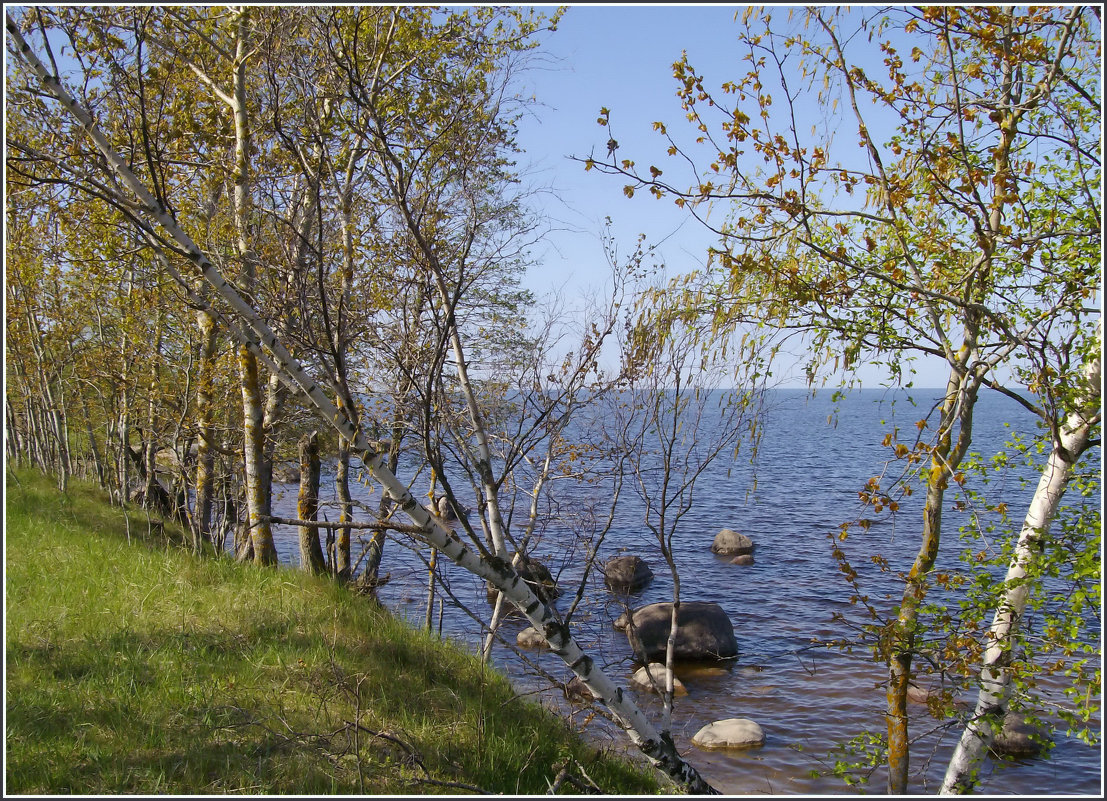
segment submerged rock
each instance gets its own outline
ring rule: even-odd
[[[730,529],[722,529],[716,536],[710,550],[716,554],[737,556],[752,553],[755,546],[751,539],[745,535]]]
[[[613,592],[625,594],[638,592],[646,586],[653,579],[654,575],[647,563],[638,556],[628,555],[610,558],[606,563],[604,568],[605,584]]]
[[[1026,720],[1021,712],[1009,711],[1005,717],[1003,727],[995,736],[993,747],[996,752],[1003,755],[1018,757],[1027,757],[1036,756],[1044,750],[1048,741],[1048,735],[1044,729]]]
[[[588,700],[595,700],[596,696],[592,692],[582,680],[578,676],[574,676],[565,686],[565,693],[570,699],[577,698]]]
[[[517,646],[525,648],[544,648],[548,647],[548,643],[543,634],[532,626],[526,628],[519,632],[516,638]]]
[[[759,724],[751,720],[743,718],[733,718],[724,720],[716,721],[701,728],[692,739],[693,744],[705,749],[741,749],[759,746],[765,742],[765,736]]]
[[[630,684],[633,689],[643,692],[664,692],[669,671],[663,663],[653,662],[648,665],[638,669],[630,679]],[[688,695],[688,691],[682,682],[674,674],[673,679],[673,692],[674,696]]]
[[[548,567],[536,558],[528,556],[523,556],[515,568],[520,577],[541,600],[547,602],[560,596],[561,592]],[[488,602],[494,603],[498,592],[494,585],[487,581],[486,586]],[[504,611],[508,614],[518,614],[512,604],[506,604]]]

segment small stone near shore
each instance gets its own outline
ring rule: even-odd
[[[907,691],[907,699],[912,702],[920,704],[926,705],[931,697],[940,694],[940,690],[921,687],[914,685],[909,685]]]
[[[765,742],[765,736],[760,726],[754,721],[743,718],[734,718],[716,721],[700,729],[692,739],[693,744],[708,750],[723,749],[741,749],[759,746]]]
[[[570,698],[578,698],[586,700],[594,700],[596,697],[583,681],[578,676],[574,676],[565,686],[566,695]]]
[[[538,631],[533,627],[527,627],[518,633],[516,640],[518,646],[524,648],[544,648],[548,647],[548,643],[543,634]]]
[[[632,688],[642,692],[664,692],[667,679],[668,671],[664,664],[654,662],[645,667],[640,668],[632,677],[630,681]],[[674,696],[688,695],[688,691],[680,679],[673,676],[673,692]],[[655,682],[658,689],[653,688]],[[651,675],[654,681],[651,682]]]

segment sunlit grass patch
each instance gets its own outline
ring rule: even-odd
[[[482,789],[495,792],[545,793],[559,763],[570,757],[587,766],[587,773],[610,793],[656,792],[654,779],[613,756],[596,754],[569,733],[561,721],[536,705],[515,698],[505,677],[453,646],[410,626],[327,579],[288,569],[261,570],[226,559],[200,558],[142,534],[146,514],[131,511],[130,544],[122,509],[110,506],[94,488],[74,481],[65,496],[36,474],[22,471],[7,481],[6,567],[7,571],[7,789],[14,793],[71,794],[180,793],[429,793]]]

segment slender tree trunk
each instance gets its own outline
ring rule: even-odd
[[[351,450],[349,440],[340,436],[338,458],[336,468],[336,491],[339,508],[339,522],[353,522],[353,503],[349,483],[349,473]],[[348,581],[351,577],[351,529],[347,526],[336,528],[332,569],[336,577],[343,581]]]
[[[238,358],[243,414],[243,450],[249,535],[255,563],[263,565],[276,565],[277,557],[268,516],[265,458],[264,412],[262,405],[260,375],[255,355],[247,346],[239,349]],[[233,200],[237,250],[241,263],[241,286],[248,295],[252,294],[256,283],[256,257],[250,245],[249,222],[251,208],[250,187],[250,151],[251,141],[246,94],[246,74],[249,51],[249,31],[248,8],[240,7],[235,10],[235,48],[232,107],[235,133],[234,184]]]
[[[432,547],[429,560],[428,569],[428,586],[427,603],[425,617],[425,627],[428,632],[432,631],[433,621],[433,608],[435,599],[436,587],[437,561],[438,553],[437,549]]]
[[[242,408],[244,417],[243,447],[246,492],[247,522],[254,563],[273,566],[277,561],[271,526],[268,522],[267,494],[265,488],[264,452],[265,448],[263,410],[259,390],[258,366],[255,356],[244,346],[239,349],[239,365],[241,377]]]
[[[973,407],[979,387],[979,379],[961,368],[952,367],[941,409],[938,441],[931,454],[920,547],[907,578],[898,614],[892,626],[888,663],[889,677],[886,693],[886,713],[888,737],[888,794],[903,794],[907,792],[909,767],[908,704],[907,695],[913,657],[918,637],[918,611],[926,594],[928,575],[937,558],[941,534],[943,503],[948,482],[971,442]],[[954,426],[960,426],[954,443]],[[967,346],[961,351],[968,354],[972,349]]]
[[[1076,464],[1088,446],[1093,420],[1098,415],[1100,406],[1101,358],[1097,358],[1085,367],[1086,388],[1075,409],[1068,416],[1060,430],[1029,506],[1005,580],[1006,589],[986,636],[977,704],[952,755],[940,790],[941,794],[970,793],[977,783],[980,765],[994,742],[995,732],[1002,727],[1008,704],[1011,678],[1010,667],[1014,636],[1020,627],[1030,588],[1026,580],[1033,570]]]
[[[164,321],[164,310],[159,309],[155,329],[155,339],[149,378],[147,385],[147,408],[143,446],[144,481],[143,496],[144,505],[148,508],[154,507],[167,516],[171,513],[170,504],[162,504],[164,494],[158,481],[156,459],[158,447],[157,420],[158,410],[157,405],[160,392],[160,352],[162,344],[162,332]]]
[[[299,440],[300,476],[300,483],[297,506],[297,514],[299,519],[307,521],[315,521],[318,510],[318,496],[320,480],[320,464],[318,432],[313,431]],[[325,572],[326,566],[317,528],[302,526],[298,529],[300,549],[301,566],[305,569],[317,574]]]
[[[196,404],[197,446],[197,457],[195,487],[195,503],[192,528],[195,548],[199,548],[204,541],[211,541],[211,523],[214,487],[214,470],[215,462],[213,384],[215,368],[216,324],[214,316],[206,310],[197,311],[196,319],[200,334],[200,350],[198,362]]]
[[[36,313],[27,305],[25,313],[32,353],[34,357],[36,371],[42,402],[44,429],[54,446],[45,448],[51,468],[56,474],[60,491],[65,491],[68,471],[68,452],[65,428],[51,379],[47,356],[42,345],[44,335]]]
[[[272,516],[272,482],[276,443],[276,431],[279,425],[287,391],[276,374],[271,373],[268,380],[267,395],[263,415],[263,452],[261,468],[262,472],[261,488],[263,493],[264,518]]]
[[[338,307],[331,345],[334,351],[335,382],[339,389],[339,405],[351,419],[356,419],[356,410],[347,384],[346,357],[349,344],[347,340],[348,319],[355,262],[353,204],[352,188],[358,154],[364,140],[359,137],[347,160],[343,183],[340,187],[342,231],[342,261],[339,284]],[[336,489],[339,506],[339,522],[352,522],[353,506],[349,483],[350,441],[340,436],[338,460],[336,471]],[[336,576],[343,581],[352,580],[351,531],[350,527],[339,527],[335,533],[335,548],[333,568]],[[379,553],[383,545],[384,532],[377,532],[382,538],[373,570],[374,575],[379,566]]]
[[[666,732],[671,731],[673,703],[675,690],[674,656],[678,632],[679,610],[681,605],[680,596],[679,577],[675,569],[672,572],[674,582],[673,599],[669,634],[666,644],[666,654],[665,663],[666,669],[663,700],[663,718],[660,726],[661,730]]]
[[[379,578],[380,567],[382,560],[386,534],[385,530],[374,530],[371,536],[366,560],[366,564],[360,580],[362,586],[373,592],[376,588]],[[392,439],[389,444],[388,461],[388,468],[394,475],[397,471],[403,431],[401,425],[394,425]],[[382,497],[379,507],[379,513],[382,518],[387,514],[387,507],[391,500],[386,497]],[[393,414],[400,415],[398,410]]]
[[[98,485],[102,488],[106,488],[106,475],[92,420],[91,412],[89,408],[88,401],[84,393],[78,393],[82,415],[84,419],[85,432],[89,442],[89,454],[92,459]],[[76,362],[76,358],[72,351],[72,346],[70,345],[71,358]]]
[[[18,466],[23,467],[24,461],[25,437],[21,435],[20,428],[10,398],[6,396],[5,401],[6,435],[5,442],[9,462],[13,462]]]

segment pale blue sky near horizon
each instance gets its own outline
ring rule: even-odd
[[[672,66],[686,50],[691,63],[705,79],[705,86],[716,90],[723,81],[736,78],[745,67],[738,49],[739,17],[746,6],[713,4],[623,4],[615,5],[570,5],[554,33],[544,35],[539,57],[521,78],[522,87],[535,95],[536,104],[520,125],[519,142],[526,152],[520,160],[533,184],[544,189],[534,198],[552,226],[532,250],[537,262],[528,275],[527,285],[538,294],[560,292],[570,308],[580,294],[604,287],[610,272],[601,242],[605,217],[612,219],[611,233],[622,255],[633,250],[637,236],[644,233],[671,275],[702,265],[712,235],[667,199],[658,200],[643,191],[628,199],[623,193],[624,179],[584,170],[584,165],[570,157],[605,156],[608,132],[595,121],[602,107],[610,109],[611,130],[619,145],[618,156],[634,159],[643,171],[651,162],[665,168],[667,141],[653,130],[653,121],[662,120],[673,130],[690,128],[678,101]],[[944,386],[948,369],[940,359],[935,365],[918,364],[915,387]],[[863,386],[879,386],[884,376],[879,370],[862,369]],[[777,374],[791,386],[805,383],[799,368],[792,375]],[[785,16],[794,6],[782,6],[778,11]]]

